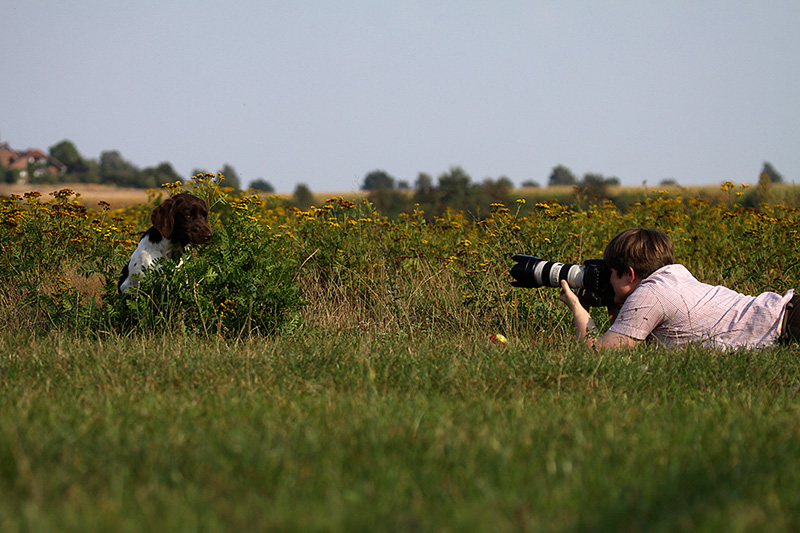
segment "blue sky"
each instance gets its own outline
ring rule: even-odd
[[[800,1],[404,1],[138,1],[4,1],[0,26],[0,139],[17,148],[47,148],[63,139],[72,140],[85,157],[97,158],[102,151],[115,149],[140,168],[168,161],[186,178],[195,169],[216,171],[229,162],[245,184],[258,177],[270,180],[279,192],[291,192],[297,183],[306,183],[314,192],[357,190],[367,172],[378,168],[412,184],[420,171],[436,176],[459,164],[476,180],[506,176],[517,184],[530,179],[545,184],[552,168],[563,163],[579,177],[588,172],[618,177],[626,185],[655,184],[668,177],[682,184],[754,183],[764,161],[769,161],[789,181],[800,181]]]

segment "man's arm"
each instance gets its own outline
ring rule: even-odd
[[[641,341],[628,336],[609,331],[603,335],[595,339],[589,332],[596,331],[596,327],[589,313],[580,303],[577,296],[571,289],[566,281],[561,280],[562,292],[560,300],[565,303],[572,313],[574,321],[576,336],[579,341],[583,342],[587,345],[597,349],[633,347],[639,344]],[[615,313],[613,318],[617,318]]]

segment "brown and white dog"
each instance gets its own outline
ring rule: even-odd
[[[121,293],[126,293],[132,288],[136,287],[144,270],[152,266],[158,259],[165,258],[179,260],[187,245],[208,243],[213,236],[208,217],[208,207],[206,201],[188,193],[182,193],[166,200],[153,210],[151,215],[152,227],[147,230],[130,258],[129,263],[124,267],[117,286]]]

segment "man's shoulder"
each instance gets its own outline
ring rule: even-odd
[[[661,267],[643,280],[643,283],[667,283],[676,281],[683,282],[696,279],[694,277],[684,265],[676,263]]]
[[[683,293],[689,287],[694,287],[694,284],[699,283],[684,265],[678,264],[671,264],[660,268],[643,280],[637,289],[639,293],[639,298],[669,298],[677,294]]]

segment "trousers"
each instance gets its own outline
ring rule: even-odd
[[[800,295],[794,295],[788,303],[786,304],[782,321],[781,333],[779,339],[779,344],[785,344],[800,341]]]

